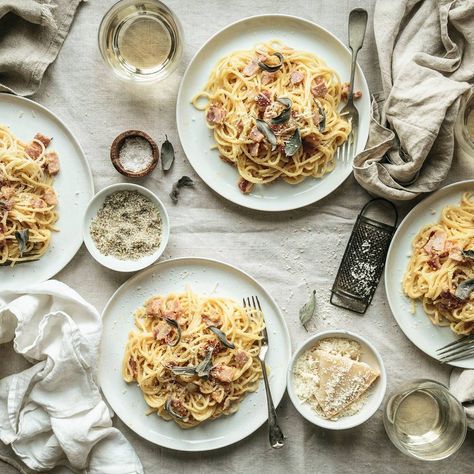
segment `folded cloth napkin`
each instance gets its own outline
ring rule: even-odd
[[[448,174],[453,157],[454,147],[453,129],[462,97],[470,88],[474,80],[474,2],[465,0],[377,0],[374,16],[374,28],[383,85],[383,97],[376,97],[373,103],[369,140],[366,149],[354,158],[354,174],[358,182],[371,193],[394,200],[410,200],[422,193],[436,190]]]
[[[22,95],[30,95],[37,91],[46,68],[54,61],[67,35],[76,10],[82,0],[0,0],[0,91],[7,91]]]
[[[0,379],[0,438],[5,444],[9,444],[26,465],[35,470],[48,470],[57,465],[64,465],[93,474],[113,474],[144,473],[141,464],[132,447],[120,432],[112,427],[111,412],[102,399],[95,378],[101,331],[101,321],[98,312],[69,287],[57,281],[48,281],[21,291],[0,291],[0,343],[13,342],[14,350],[35,365],[19,373]]]
[[[474,430],[474,370],[465,370],[455,369],[451,372],[450,381],[450,391],[463,405],[467,418],[468,427]]]

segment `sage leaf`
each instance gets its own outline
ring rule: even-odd
[[[194,366],[180,367],[182,366],[173,366],[168,369],[172,371],[174,375],[188,375],[192,376],[196,374],[196,367]]]
[[[473,279],[469,279],[464,281],[458,285],[455,292],[455,296],[460,299],[460,300],[465,301],[470,297],[470,293],[474,291],[474,277]]]
[[[178,419],[182,420],[185,418],[174,411],[171,405],[172,399],[173,398],[169,397],[166,402],[165,405],[165,410],[172,416]]]
[[[265,64],[264,62],[258,62],[259,67],[263,70],[267,71],[268,72],[275,72],[277,71],[283,66],[284,58],[282,54],[278,52],[272,53],[272,55],[278,58],[279,59],[279,63],[278,64],[273,66]]]
[[[285,155],[288,156],[293,156],[298,150],[302,145],[302,142],[299,128],[297,128],[290,139],[286,142],[285,147]]]
[[[18,243],[20,255],[21,258],[26,250],[29,239],[29,229],[25,229],[25,230],[16,231],[15,233],[15,237]]]
[[[314,315],[316,306],[316,292],[314,289],[307,303],[300,309],[299,315],[300,321],[307,332],[307,324],[310,322]]]
[[[180,342],[181,336],[181,329],[178,322],[176,320],[166,317],[168,318],[164,318],[164,321],[169,325],[176,329],[177,335],[176,341],[172,343],[168,343],[168,346],[173,347],[174,347]]]
[[[235,345],[227,340],[226,335],[215,326],[212,325],[207,327],[216,335],[219,340],[224,346],[228,348],[233,349],[235,348]]]
[[[474,250],[464,250],[461,252],[463,257],[469,259],[474,259]]]
[[[326,115],[325,111],[322,107],[318,105],[318,110],[320,117],[319,125],[319,129],[321,133],[324,132],[324,131],[326,127]]]
[[[163,143],[161,149],[161,162],[163,171],[169,171],[174,162],[175,156],[174,147],[168,139],[167,135],[165,135],[166,140]]]
[[[175,205],[178,201],[180,193],[180,189],[183,187],[192,187],[194,186],[194,182],[190,177],[186,176],[183,176],[173,185],[172,190],[170,193],[170,196]]]
[[[195,369],[196,375],[207,379],[209,375],[210,371],[212,367],[212,359],[213,351],[211,348],[207,353],[204,359],[197,365]]]
[[[274,125],[285,123],[290,119],[291,113],[292,101],[288,98],[283,97],[276,100],[286,107],[285,108],[278,116],[277,116],[271,119],[271,123]]]
[[[271,145],[272,146],[271,150],[274,151],[276,148],[277,144],[277,140],[276,136],[273,131],[270,127],[265,121],[260,119],[256,119],[256,125],[259,131],[265,136],[267,140]]]

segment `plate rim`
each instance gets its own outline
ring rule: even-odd
[[[47,107],[29,98],[5,92],[0,92],[0,102],[6,99],[7,100],[18,101],[19,104],[24,103],[28,108],[35,107],[39,108],[44,113],[49,115],[63,127],[78,150],[83,162],[85,166],[91,192],[91,198],[95,197],[95,189],[92,172],[91,168],[85,153],[79,141],[76,136],[64,121],[55,113]],[[56,270],[50,270],[45,272],[45,277],[40,279],[37,284],[50,279],[66,268],[77,254],[83,243],[83,237],[81,232],[77,244],[71,247],[74,250],[64,264]],[[3,290],[11,288],[8,282]],[[13,283],[14,287],[18,282],[14,281]],[[36,284],[31,282],[28,286]],[[82,215],[81,217],[81,227],[82,225]]]
[[[277,314],[282,324],[286,341],[286,348],[289,355],[286,365],[283,377],[284,385],[281,395],[276,396],[272,393],[273,400],[276,409],[281,402],[286,392],[287,386],[287,379],[286,375],[292,356],[292,349],[291,338],[287,323],[280,308],[273,297],[266,289],[263,285],[245,271],[233,265],[221,260],[203,257],[196,257],[189,256],[185,257],[178,257],[160,261],[134,274],[115,290],[107,302],[101,313],[101,319],[102,325],[107,312],[113,301],[119,294],[125,286],[131,284],[143,274],[143,273],[158,269],[161,265],[191,262],[192,263],[205,263],[222,267],[229,269],[242,275],[249,279],[263,291],[277,310]],[[208,446],[192,445],[179,448],[164,440],[160,445],[150,436],[146,436],[138,432],[131,426],[123,420],[109,401],[105,392],[102,387],[102,369],[101,371],[102,358],[103,332],[101,337],[97,375],[98,383],[103,395],[111,407],[118,418],[132,431],[141,438],[153,443],[154,445],[180,452],[200,452],[211,451],[232,445],[245,439],[261,428],[268,418],[267,414],[261,423],[252,430],[243,436],[238,435],[230,440],[219,441],[213,446]]]
[[[187,160],[193,169],[204,183],[213,191],[228,201],[245,208],[263,212],[284,212],[303,208],[322,200],[335,191],[349,178],[353,171],[352,165],[347,167],[340,183],[333,189],[323,193],[319,198],[306,200],[301,204],[285,205],[285,201],[280,201],[282,204],[277,208],[263,208],[256,203],[254,205],[250,202],[246,204],[239,202],[230,196],[226,196],[216,187],[214,183],[208,183],[190,160],[183,144],[181,126],[181,118],[179,110],[179,104],[183,102],[183,86],[187,79],[191,67],[202,50],[215,40],[217,36],[229,29],[239,24],[258,19],[285,18],[302,22],[312,27],[320,30],[341,46],[350,54],[350,49],[335,35],[327,29],[320,25],[308,19],[295,15],[274,13],[254,15],[239,19],[231,23],[226,25],[220,29],[205,41],[192,57],[185,70],[181,79],[176,100],[176,114],[175,116],[179,140]],[[362,83],[370,94],[370,90],[364,73],[358,62],[356,62],[356,70],[360,78]],[[368,130],[365,138],[364,149],[368,139]],[[370,104],[368,114],[368,122],[370,122]]]
[[[435,191],[415,205],[407,214],[400,223],[392,239],[387,253],[386,262],[388,262],[393,252],[395,252],[394,247],[397,237],[402,233],[402,228],[406,223],[415,213],[421,205],[429,205],[435,201],[439,195],[446,192],[446,190],[459,187],[460,188],[469,184],[474,185],[474,179],[467,179],[449,184]],[[392,299],[387,283],[389,270],[387,265],[385,265],[384,272],[384,277],[385,293],[392,316],[407,339],[420,350],[432,359],[440,364],[443,364],[420,345],[415,339],[412,332],[406,332],[394,310],[396,307],[395,303]],[[444,364],[465,369],[467,368],[474,369],[474,365],[466,367],[465,364],[459,364],[460,361],[451,361]],[[451,330],[447,327],[440,327],[440,329]]]

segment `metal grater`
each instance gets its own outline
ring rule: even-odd
[[[334,283],[331,292],[331,304],[359,313],[364,314],[371,302],[381,276],[389,246],[397,225],[398,217],[397,209],[391,202],[381,198],[377,198],[370,201],[365,205],[358,216],[344,254]],[[386,224],[368,217],[365,214],[370,207],[382,203],[388,204],[393,211],[393,225]]]

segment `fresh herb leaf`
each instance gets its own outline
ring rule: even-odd
[[[302,145],[302,142],[299,128],[297,128],[291,138],[286,142],[285,147],[285,155],[288,156],[293,156],[298,150]]]
[[[322,107],[318,105],[318,110],[320,117],[319,125],[319,129],[321,133],[324,132],[324,131],[326,127],[326,115],[325,111]]]
[[[163,171],[169,171],[174,162],[175,156],[174,147],[168,139],[167,135],[165,135],[166,140],[163,143],[161,149],[161,159],[162,167]]]
[[[25,230],[16,231],[15,233],[15,237],[18,243],[20,253],[20,257],[22,257],[24,252],[26,251],[28,242],[29,240],[29,229],[25,229]]]
[[[191,375],[191,376],[196,374],[196,367],[194,366],[181,367],[179,366],[173,366],[168,368],[176,375]]]
[[[226,335],[215,326],[212,325],[207,327],[216,335],[219,340],[224,346],[228,348],[233,349],[235,348],[235,345],[227,340]]]
[[[275,72],[279,70],[283,65],[284,59],[282,54],[278,52],[272,53],[272,55],[278,58],[280,62],[279,63],[279,64],[273,66],[265,64],[264,62],[258,62],[259,67],[263,70],[267,71],[268,72]]]
[[[455,296],[460,299],[460,300],[465,301],[470,297],[470,293],[474,291],[474,277],[473,279],[469,279],[464,281],[458,285],[455,292]]]
[[[272,148],[271,148],[273,152],[276,148],[277,142],[277,140],[276,136],[273,131],[268,124],[264,121],[260,119],[256,119],[256,125],[259,131],[266,137],[267,141],[271,144]]]
[[[464,250],[461,252],[463,257],[469,259],[473,259],[474,261],[474,250]]]
[[[195,369],[196,375],[207,379],[209,375],[210,371],[212,367],[212,360],[213,350],[209,349],[204,359],[197,365]]]
[[[271,119],[271,124],[276,125],[284,123],[288,121],[291,115],[291,111],[292,103],[291,99],[283,97],[276,100],[279,102],[286,107],[285,108],[278,116]]]
[[[170,195],[171,198],[174,203],[177,203],[179,198],[180,193],[180,189],[183,187],[192,187],[194,186],[194,182],[190,177],[186,176],[182,176],[173,186]]]
[[[172,416],[183,421],[184,417],[176,413],[173,409],[171,405],[172,401],[172,399],[173,398],[169,397],[166,402],[165,405],[165,410]]]
[[[175,320],[167,317],[163,319],[167,324],[175,328],[177,333],[177,337],[174,343],[168,343],[168,346],[173,347],[174,347],[180,342],[181,336],[181,329],[178,322]]]
[[[307,324],[310,322],[314,315],[316,306],[316,292],[314,289],[309,300],[300,310],[299,315],[300,321],[307,332]]]

